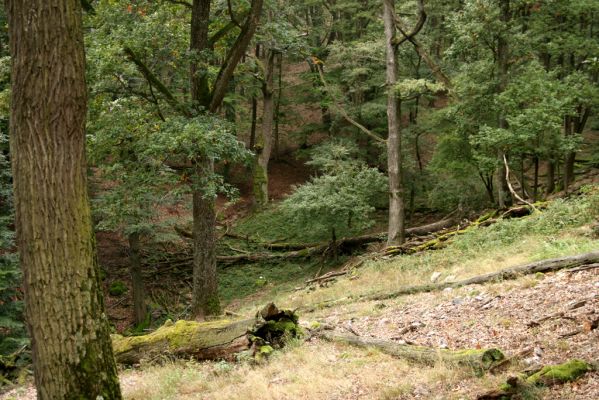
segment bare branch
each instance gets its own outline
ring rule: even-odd
[[[400,24],[396,24],[396,28],[403,34],[403,38],[398,40],[394,45],[398,46],[405,42],[410,40],[418,34],[423,27],[427,17],[426,13],[425,13],[423,0],[418,0],[418,13],[419,17],[418,21],[415,26],[410,33],[406,33],[400,26]],[[394,15],[394,20],[399,21],[398,15]]]
[[[228,11],[230,18],[231,22],[236,26],[240,28],[242,28],[242,27],[240,23],[236,17],[234,12],[232,6],[231,0],[227,0],[227,5]]]
[[[131,48],[125,47],[123,50],[129,60],[135,64],[148,83],[154,86],[165,98],[169,105],[182,114],[190,118],[191,114],[190,111],[181,103],[177,100],[167,87],[162,83],[158,77],[154,75],[151,71],[135,53]]]
[[[337,112],[348,122],[356,127],[368,136],[378,142],[382,143],[386,143],[386,140],[376,134],[349,116],[349,115],[340,105],[333,101],[333,104]],[[327,83],[325,79],[323,71],[322,66],[317,64],[316,67],[321,81],[326,91],[331,95],[331,92]]]
[[[515,198],[526,204],[532,208],[535,212],[539,210],[531,203],[525,200],[517,194],[518,193],[514,190],[512,185],[510,181],[510,171],[508,162],[505,154],[503,154],[503,159],[506,171],[506,179],[508,187],[510,191]]]

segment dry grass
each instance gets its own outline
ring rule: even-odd
[[[442,365],[431,368],[414,367],[375,351],[363,350],[319,342],[314,342],[290,349],[274,356],[268,363],[263,365],[210,363],[177,363],[162,367],[150,367],[141,371],[128,371],[121,374],[122,387],[126,398],[133,400],[199,399],[214,400],[237,399],[251,400],[318,399],[413,399],[416,392],[425,398],[459,399],[464,397],[464,383],[468,382],[469,388],[481,388],[492,383],[465,375],[463,371],[453,370]]]

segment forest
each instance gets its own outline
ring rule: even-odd
[[[0,400],[117,399],[442,399],[511,400],[599,399],[599,0],[5,0],[0,3]]]

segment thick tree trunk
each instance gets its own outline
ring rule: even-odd
[[[276,347],[282,347],[286,340],[297,337],[300,332],[297,315],[293,312],[288,310],[278,310],[275,305],[271,303],[258,313],[255,318],[235,321],[223,320],[204,322],[187,321],[181,320],[174,323],[170,320],[157,330],[147,335],[128,337],[114,335],[112,341],[116,360],[120,363],[128,365],[136,364],[143,360],[149,360],[166,357],[191,358],[198,360],[233,359],[236,353],[252,349],[254,353],[260,353],[263,346]]]
[[[145,300],[145,289],[142,272],[142,265],[140,255],[140,235],[136,232],[132,232],[128,238],[130,255],[129,253],[130,272],[133,290],[134,315],[135,323],[140,324],[144,322],[147,314],[147,310]]]
[[[396,31],[394,16],[395,12],[395,5],[393,0],[384,0],[384,18],[386,45],[386,77],[387,99],[388,137],[387,142],[389,193],[389,208],[388,239],[387,243],[389,246],[402,244],[404,240],[405,209],[402,173],[400,122],[400,101],[396,90],[397,76],[397,47],[395,43]]]
[[[26,313],[32,347],[34,375],[39,399],[120,399],[121,395],[109,335],[109,327],[104,310],[87,189],[85,146],[86,90],[81,5],[79,0],[7,0],[6,7],[10,30],[12,62],[11,149],[14,185],[17,237],[23,273]]]
[[[194,285],[191,311],[194,318],[201,319],[208,315],[220,313],[216,268],[215,246],[216,219],[215,200],[207,195],[202,188],[196,187],[193,191],[194,272]],[[236,67],[244,54],[257,26],[263,5],[263,0],[252,0],[250,10],[238,36],[228,52],[213,84],[208,85],[208,71],[204,63],[192,62],[190,74],[192,100],[198,112],[216,113],[220,107]],[[190,49],[198,54],[211,49],[212,45],[208,37],[208,30],[210,22],[210,0],[193,0],[191,23]],[[213,162],[201,154],[195,162],[196,166],[196,184],[215,173]]]
[[[195,319],[201,320],[210,315],[218,315],[220,311],[220,304],[218,294],[218,285],[216,265],[216,222],[215,199],[206,195],[201,191],[194,191],[193,197],[193,288],[191,314]],[[213,173],[213,163],[208,160],[202,160],[202,167],[198,166],[198,176]]]
[[[398,358],[407,360],[422,365],[434,365],[439,362],[449,365],[470,368],[480,373],[491,369],[505,358],[504,354],[498,349],[471,349],[459,350],[439,349],[414,345],[402,344],[393,341],[362,337],[337,334],[323,334],[322,336],[325,340],[347,344],[359,347],[370,348],[374,348],[382,352]]]

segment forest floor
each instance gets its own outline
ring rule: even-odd
[[[596,362],[599,348],[599,331],[588,324],[599,316],[599,269],[531,275],[514,280],[400,297],[383,301],[359,301],[356,296],[391,292],[407,285],[428,283],[434,273],[439,281],[461,279],[533,261],[597,250],[599,244],[590,226],[587,206],[579,198],[566,202],[558,201],[543,213],[520,219],[502,221],[486,228],[478,228],[457,238],[444,249],[407,256],[373,259],[349,275],[323,285],[307,286],[301,274],[283,290],[273,284],[228,305],[231,310],[250,317],[264,303],[273,300],[281,307],[297,308],[302,323],[308,327],[315,321],[334,326],[340,331],[351,331],[361,336],[408,342],[432,347],[453,349],[497,347],[509,357],[521,353],[528,353],[519,363],[506,370],[478,377],[471,372],[440,363],[431,367],[417,366],[371,349],[362,349],[331,343],[316,338],[303,342],[298,339],[263,363],[178,361],[159,365],[146,365],[120,371],[122,386],[126,399],[451,399],[473,399],[477,395],[498,387],[511,374],[531,365],[560,363],[575,358]],[[599,399],[599,373],[593,371],[577,381],[534,392],[535,399]],[[1,399],[35,399],[35,391],[30,383],[3,395]],[[535,326],[530,322],[553,316]],[[586,299],[582,307],[571,306]]]

